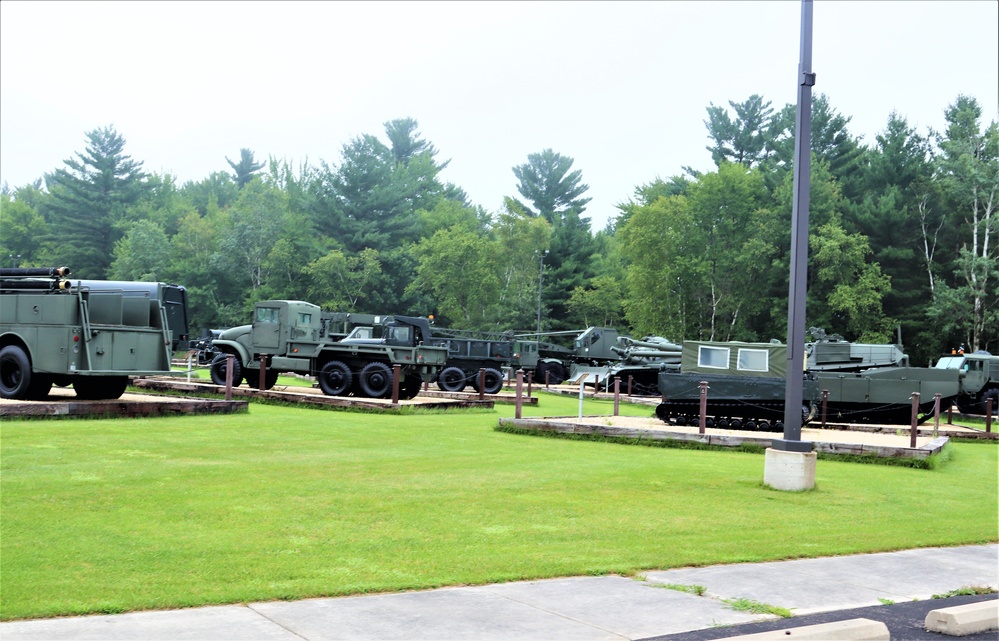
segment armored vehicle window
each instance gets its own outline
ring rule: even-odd
[[[730,352],[730,348],[725,348],[706,346],[699,346],[698,357],[698,366],[701,367],[727,369],[729,365]]]
[[[747,371],[759,371],[763,372],[768,371],[769,367],[768,359],[769,354],[766,350],[748,349],[738,349],[738,360],[737,369]]]
[[[279,313],[278,309],[274,308],[258,307],[256,310],[256,321],[266,323],[279,323]]]
[[[308,313],[300,312],[298,315],[298,325],[311,325],[311,318],[312,314]]]
[[[939,369],[960,369],[965,358],[959,356],[957,357],[944,357],[939,359],[935,367]]]

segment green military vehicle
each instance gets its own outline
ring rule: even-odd
[[[226,383],[228,356],[233,356],[231,378],[233,385],[239,385],[245,379],[251,387],[259,387],[262,360],[264,364],[264,387],[269,390],[276,382],[279,371],[315,376],[322,391],[328,395],[339,396],[350,395],[382,399],[391,395],[393,386],[393,366],[400,366],[399,398],[410,399],[417,395],[424,381],[431,381],[447,359],[447,348],[424,345],[430,336],[429,321],[424,318],[398,316],[386,317],[380,326],[381,336],[376,338],[371,327],[356,327],[358,331],[343,337],[318,306],[304,301],[273,300],[256,303],[252,324],[224,330],[212,343],[220,353],[212,362],[210,369],[213,382],[221,386]]]
[[[46,398],[53,385],[65,386],[72,385],[78,397],[85,399],[116,399],[125,391],[131,375],[170,375],[172,336],[163,299],[132,296],[115,287],[105,287],[96,280],[90,286],[67,280],[68,268],[1,268],[0,273],[0,394],[3,398],[35,400]]]
[[[992,415],[999,415],[999,357],[982,350],[970,354],[956,353],[940,358],[934,367],[939,369],[958,370],[960,382],[960,391],[955,402],[962,413],[986,414],[988,400],[992,399]]]

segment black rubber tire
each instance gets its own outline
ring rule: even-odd
[[[486,368],[484,374],[484,394],[495,394],[502,390],[504,381],[503,374],[498,370],[491,368]],[[479,372],[476,372],[472,379],[472,386],[478,393],[479,389]]]
[[[418,395],[421,389],[423,381],[418,376],[411,374],[406,377],[400,384],[400,400],[410,400]]]
[[[979,406],[975,409],[979,413],[985,416],[987,409],[987,405],[988,399],[992,398],[992,412],[993,416],[999,415],[999,389],[990,389],[982,395]]]
[[[74,379],[73,386],[78,398],[86,400],[107,400],[120,398],[127,387],[129,380],[129,376],[82,376]]]
[[[319,373],[318,378],[319,385],[324,394],[332,396],[341,396],[349,394],[354,377],[349,367],[343,362],[334,360],[324,364]]]
[[[451,392],[459,392],[463,390],[467,383],[467,377],[464,371],[457,367],[452,366],[446,368],[440,372],[437,381],[437,385],[442,391]]]
[[[539,384],[546,384],[546,372],[547,374],[547,384],[552,385],[560,385],[565,379],[565,374],[564,369],[560,363],[542,363],[538,368],[538,378]]]
[[[393,374],[392,370],[387,364],[380,362],[372,362],[365,365],[360,371],[358,375],[358,382],[361,390],[364,395],[371,398],[384,398],[390,395],[392,391]]]
[[[32,373],[29,358],[22,348],[16,345],[8,345],[0,350],[0,397],[8,399],[28,399],[32,382]]]
[[[220,386],[225,386],[226,380],[226,364],[229,354],[223,353],[215,357],[212,362],[210,368],[210,373],[213,383]],[[238,356],[233,355],[232,387],[238,387],[243,380],[243,375],[242,364]]]

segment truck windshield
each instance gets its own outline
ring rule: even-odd
[[[388,326],[386,334],[387,343],[398,345],[411,345],[411,328],[408,326]]]
[[[943,369],[961,369],[965,360],[963,356],[951,356],[949,357],[944,357],[940,358],[934,368]]]

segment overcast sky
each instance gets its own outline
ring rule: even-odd
[[[6,0],[0,3],[0,182],[15,187],[30,183],[86,147],[85,132],[112,124],[127,140],[126,152],[152,172],[168,172],[183,182],[230,170],[224,158],[238,159],[240,147],[294,164],[339,161],[342,145],[363,133],[384,137],[384,122],[409,116],[419,122],[419,131],[450,163],[442,178],[464,188],[474,203],[496,212],[506,195],[517,196],[512,168],[546,147],[573,158],[593,199],[586,212],[599,230],[640,184],[681,173],[685,164],[704,171],[712,168],[704,122],[709,104],[724,105],[759,93],[777,108],[795,102],[802,5],[797,1],[667,2],[155,2],[65,3]],[[931,2],[815,0],[813,46],[814,92],[827,94],[835,111],[852,118],[849,131],[872,143],[894,109],[922,133],[944,127],[943,111],[962,93],[979,99],[986,124],[999,115],[999,3],[993,0]]]

